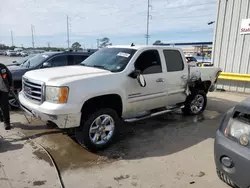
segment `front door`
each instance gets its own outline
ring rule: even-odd
[[[146,83],[146,87],[141,87],[136,79],[129,79],[127,85],[126,91],[127,95],[127,99],[128,105],[127,103],[129,113],[133,114],[133,113],[145,111],[164,106],[164,103],[166,95],[166,91],[164,75],[160,58],[158,50],[147,50],[142,53],[136,60],[135,65],[136,70],[140,70],[141,74],[144,76]]]

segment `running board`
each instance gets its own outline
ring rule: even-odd
[[[126,122],[131,122],[129,123],[141,120],[150,118],[161,115],[166,113],[171,112],[177,109],[183,108],[185,106],[179,106],[179,107],[168,109],[161,111],[153,113],[150,114],[146,116],[139,117],[127,118],[123,120]]]

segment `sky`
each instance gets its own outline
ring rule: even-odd
[[[67,14],[69,18],[69,27],[70,45],[75,42],[79,42],[84,48],[95,48],[97,44],[97,39],[108,37],[113,45],[130,44],[133,42],[136,44],[146,44],[145,36],[147,25],[147,0],[7,0],[0,0],[0,43],[8,45],[12,45],[11,34],[12,30],[14,45],[28,47],[32,46],[31,25],[34,25],[34,42],[36,47],[47,46],[67,47]],[[213,33],[215,24],[209,25],[207,23],[216,20],[216,0],[150,0],[149,45],[158,40],[165,42],[188,42],[209,41],[213,41]]]

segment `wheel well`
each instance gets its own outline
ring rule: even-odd
[[[120,96],[116,94],[107,94],[109,95],[104,95],[95,97],[88,100],[83,104],[81,111],[83,115],[86,115],[98,109],[103,108],[110,108],[116,111],[121,118],[123,106],[122,105],[122,100]]]
[[[208,93],[210,87],[212,83],[211,81],[204,81],[198,80],[200,81],[196,81],[194,86],[191,88],[190,87],[191,92],[194,88],[195,90],[199,89],[197,90],[202,90],[206,93]]]

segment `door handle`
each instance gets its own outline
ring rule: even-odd
[[[158,82],[164,82],[164,79],[163,78],[159,78],[155,81]]]

